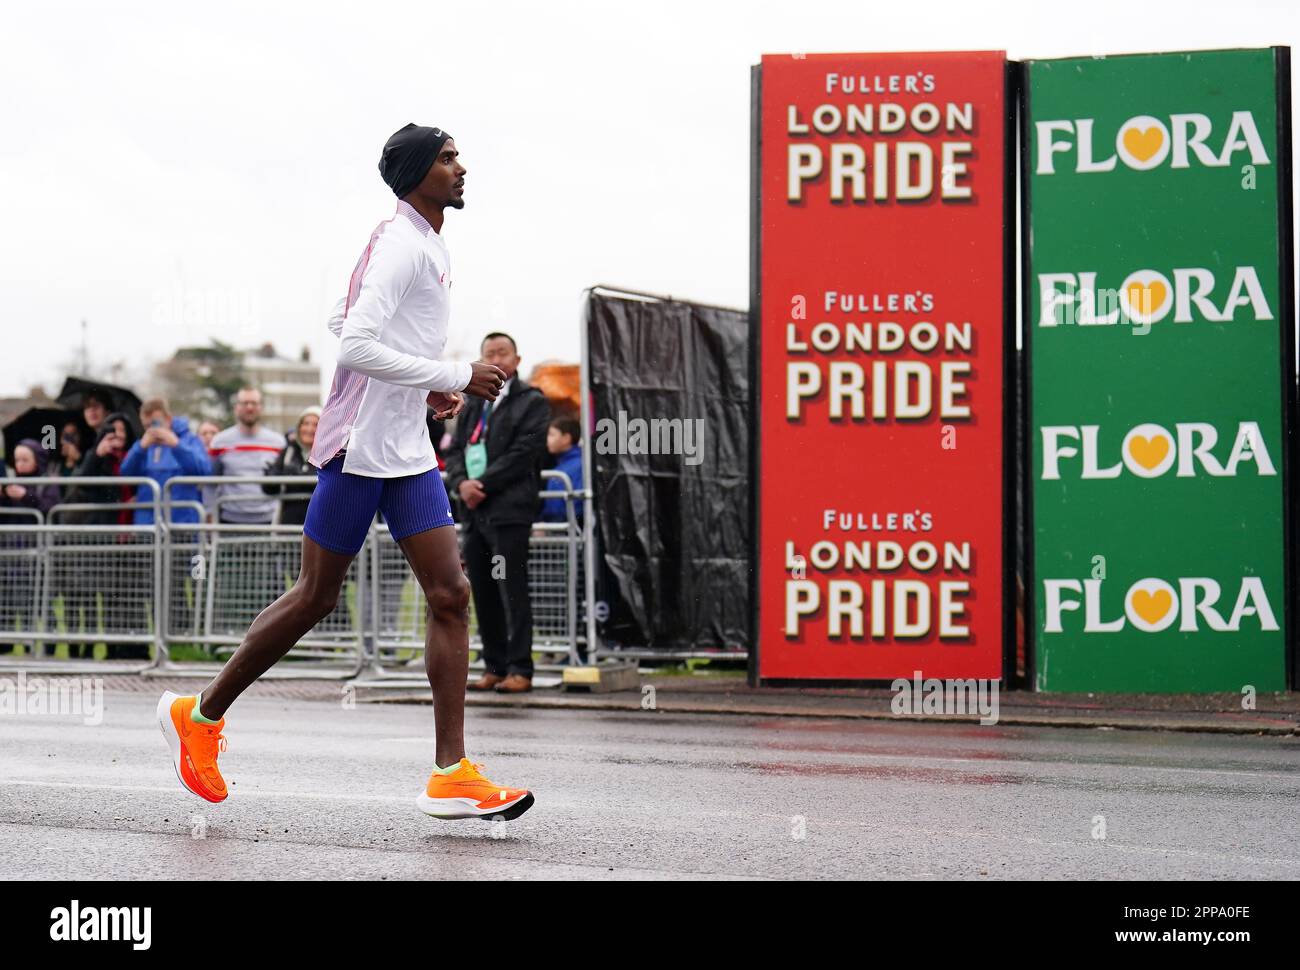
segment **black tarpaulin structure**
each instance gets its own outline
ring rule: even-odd
[[[583,325],[586,420],[584,448],[587,481],[594,494],[595,550],[587,564],[596,566],[597,597],[607,608],[600,636],[609,643],[666,652],[722,651],[743,656],[752,641],[749,428],[749,324],[747,312],[599,285],[587,291]]]

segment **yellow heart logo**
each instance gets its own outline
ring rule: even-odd
[[[1148,624],[1154,625],[1168,613],[1172,605],[1172,596],[1168,590],[1160,589],[1153,593],[1140,590],[1135,591],[1132,598],[1132,605],[1137,614]]]
[[[1148,438],[1136,434],[1129,442],[1129,451],[1131,455],[1139,464],[1148,469],[1153,469],[1162,462],[1168,453],[1170,445],[1168,438],[1158,435]]]
[[[1166,286],[1161,282],[1157,280],[1147,284],[1136,282],[1130,284],[1127,289],[1128,304],[1135,314],[1145,317],[1151,317],[1164,303],[1168,294]]]
[[[1146,129],[1129,128],[1124,133],[1123,142],[1127,151],[1140,162],[1145,162],[1152,158],[1161,147],[1163,143],[1163,134],[1160,128],[1153,126]]]

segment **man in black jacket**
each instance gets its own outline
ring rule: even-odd
[[[504,333],[489,333],[482,342],[482,359],[504,371],[508,378],[495,403],[472,397],[460,416],[446,462],[449,489],[463,505],[462,549],[472,588],[486,673],[468,689],[516,693],[530,690],[533,673],[531,606],[528,585],[528,540],[537,512],[550,409],[544,395],[516,374],[520,360],[514,340]]]

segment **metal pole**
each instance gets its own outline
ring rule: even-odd
[[[153,556],[154,562],[153,577],[154,599],[153,607],[154,633],[154,655],[152,660],[144,669],[160,668],[169,658],[165,647],[164,632],[168,616],[166,585],[168,569],[165,563],[169,563],[170,558],[171,538],[167,523],[164,519],[166,505],[161,502],[162,492],[157,483],[150,479],[154,528],[153,537]]]
[[[46,618],[52,611],[49,589],[48,549],[47,542],[48,533],[43,530],[37,536],[37,572],[36,591],[37,629],[44,634]],[[39,657],[45,659],[48,648],[44,638],[33,642],[33,659]],[[45,517],[37,510],[38,525],[45,525]]]
[[[596,557],[594,535],[592,456],[593,440],[592,436],[593,418],[591,403],[589,349],[589,332],[592,325],[592,291],[600,287],[593,287],[586,292],[580,332],[580,382],[582,433],[586,443],[582,450],[583,483],[582,498],[584,505],[583,529],[584,543],[583,553],[585,566],[584,596],[586,608],[586,637],[589,665],[597,662],[599,649],[595,600]]]
[[[574,502],[579,493],[574,490],[572,480],[563,472],[557,469],[546,472],[544,477],[552,477],[561,481],[565,488],[564,501],[566,516],[566,636],[569,647],[569,665],[577,665],[579,661],[577,649],[577,617],[576,578],[578,562],[577,549],[577,539],[578,533],[576,517],[574,511]],[[549,493],[544,490],[541,494],[544,499]]]
[[[357,599],[357,610],[358,636],[362,643],[362,649],[370,654],[370,668],[376,676],[383,676],[384,672],[379,649],[379,627],[381,584],[381,548],[376,519],[372,519],[367,535],[367,558],[366,569],[359,563],[358,568],[359,583]],[[367,628],[366,605],[369,601],[369,627],[372,631],[369,637],[364,634]],[[360,579],[363,571],[369,573],[364,581]]]

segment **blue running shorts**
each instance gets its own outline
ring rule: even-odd
[[[395,541],[432,528],[454,525],[446,488],[436,467],[422,474],[390,478],[369,477],[343,472],[344,453],[340,453],[318,470],[318,482],[309,503],[304,528],[305,534],[326,550],[345,555],[355,555],[361,548],[377,510],[381,512]]]

